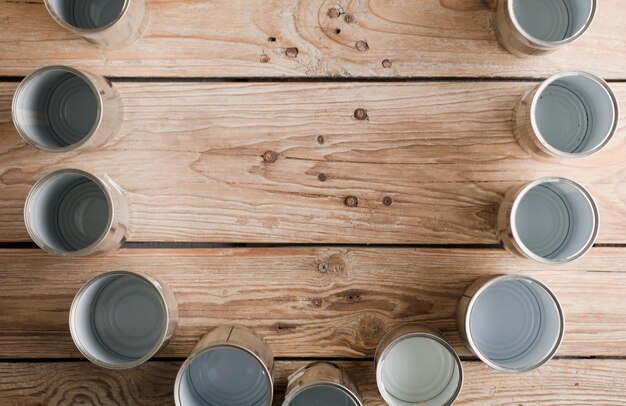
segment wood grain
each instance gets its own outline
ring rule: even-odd
[[[22,218],[23,202],[32,183],[54,169],[75,167],[110,176],[126,191],[131,208],[130,241],[186,241],[288,243],[375,243],[394,244],[417,243],[496,243],[496,213],[503,194],[512,186],[544,176],[567,176],[584,184],[598,200],[601,216],[599,243],[626,243],[626,162],[623,158],[626,142],[623,124],[607,149],[594,157],[567,161],[533,159],[517,145],[512,135],[512,109],[523,91],[534,83],[484,82],[402,84],[376,83],[345,84],[337,83],[117,83],[126,110],[122,131],[106,147],[93,152],[44,153],[22,142],[11,123],[10,104],[16,83],[0,83],[0,223],[0,241],[28,241]],[[626,84],[613,84],[619,98],[626,101]],[[358,207],[347,207],[343,202],[348,195],[358,198]],[[367,110],[367,120],[357,120],[353,115],[358,108]],[[276,153],[276,162],[263,160],[267,150]],[[393,199],[390,206],[382,204],[385,197]],[[622,105],[622,119],[626,113],[626,105]]]
[[[111,76],[222,77],[303,77],[445,77],[546,77],[563,68],[587,70],[614,79],[626,79],[626,29],[624,8],[621,0],[603,0],[599,2],[597,17],[591,28],[582,38],[556,53],[542,57],[519,58],[510,54],[499,45],[495,38],[493,0],[237,0],[148,0],[149,23],[144,37],[129,47],[119,50],[100,50],[57,25],[47,13],[42,0],[9,0],[0,2],[0,75],[24,75],[41,66],[60,63],[83,67]],[[332,7],[342,14],[335,19],[328,15]]]
[[[83,361],[62,363],[0,363],[0,403],[7,406],[64,405],[86,404],[95,406],[120,405],[160,406],[173,405],[173,384],[180,362],[151,362],[129,371],[107,371]],[[622,405],[626,394],[626,360],[577,359],[573,360],[554,360],[537,370],[515,379],[510,375],[498,373],[476,361],[464,361],[463,365],[466,379],[460,396],[455,405],[469,405],[492,406],[499,405],[524,406],[539,405],[545,406],[562,405]],[[365,406],[385,406],[378,392],[375,380],[373,362],[369,361],[338,362],[347,370],[359,388]],[[274,405],[279,406],[282,402],[288,375],[306,363],[302,361],[278,361],[274,371],[275,382]]]
[[[106,257],[86,259],[56,259],[38,250],[0,250],[0,358],[68,358],[81,356],[73,345],[68,329],[68,314],[72,299],[79,287],[91,277],[101,272],[120,269],[150,273],[171,286],[179,302],[180,323],[174,339],[159,357],[185,357],[204,334],[213,326],[233,323],[249,326],[265,337],[277,357],[371,357],[379,341],[388,329],[403,322],[420,321],[432,324],[442,330],[461,354],[470,355],[457,334],[455,315],[457,303],[466,286],[478,277],[489,274],[522,274],[534,277],[552,287],[563,305],[566,322],[565,338],[559,356],[626,356],[626,248],[597,248],[575,264],[552,267],[532,265],[501,250],[467,249],[271,248],[214,249],[125,249]],[[319,264],[327,264],[328,272],[319,272]]]

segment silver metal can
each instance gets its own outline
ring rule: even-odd
[[[562,309],[557,298],[550,289],[541,283],[529,277],[510,275],[497,275],[480,278],[467,287],[458,306],[457,317],[458,329],[467,347],[489,366],[501,372],[518,373],[529,371],[537,368],[545,363],[555,355],[562,341],[564,332],[564,319]]]
[[[572,71],[556,74],[537,86],[525,92],[515,108],[513,117],[515,137],[520,146],[532,155],[538,156],[564,158],[574,158],[592,155],[605,147],[613,137],[618,126],[619,116],[619,108],[617,98],[607,83],[600,78],[589,73]]]
[[[590,27],[596,12],[596,0],[499,0],[496,13],[496,34],[499,41],[508,51],[518,56],[545,54],[556,50],[580,37]]]
[[[12,106],[12,118],[19,135],[27,142],[40,149],[51,152],[65,152],[70,150],[95,148],[104,144],[119,130],[122,122],[122,104],[117,91],[109,81],[98,75],[65,66],[49,66],[38,70],[27,76],[19,85],[14,96]]]
[[[442,333],[433,327],[422,323],[408,323],[396,327],[389,331],[380,342],[376,350],[375,358],[376,364],[376,379],[379,391],[384,400],[391,406],[427,405],[432,406],[449,406],[455,401],[460,393],[463,382],[463,370],[461,362],[458,356]]]
[[[356,386],[345,371],[337,365],[333,363],[323,362],[313,362],[301,368],[292,374],[289,378],[284,402],[282,406],[314,406],[318,405],[337,406],[363,406],[358,390]]]
[[[200,340],[191,354],[180,368],[176,378],[174,390],[174,398],[176,406],[194,406],[200,404],[207,404],[225,406],[271,406],[273,397],[273,356],[270,349],[261,338],[249,329],[241,326],[224,326],[215,328]]]
[[[559,264],[569,262],[579,258],[591,249],[597,237],[599,229],[599,212],[596,204],[590,193],[576,182],[561,177],[548,177],[512,188],[504,197],[498,212],[498,235],[505,248],[516,255],[534,260],[544,264]]]
[[[111,369],[125,369],[137,366],[145,362],[167,345],[175,332],[178,318],[178,309],[175,297],[167,285],[153,277],[145,274],[125,271],[113,271],[98,275],[83,285],[74,298],[70,311],[69,325],[72,338],[79,351],[90,361],[100,366]]]
[[[128,206],[124,193],[120,187],[107,176],[99,177],[77,169],[64,169],[52,173],[39,180],[31,189],[25,202],[24,215],[25,226],[30,236],[37,245],[52,254],[69,257],[99,255],[119,247],[124,241],[128,224]]]
[[[50,14],[62,27],[96,45],[105,48],[119,48],[129,45],[141,36],[146,26],[147,16],[144,0],[44,0],[44,4]]]

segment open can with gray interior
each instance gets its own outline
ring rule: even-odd
[[[295,372],[289,377],[285,399],[283,406],[317,406],[321,405],[330,406],[363,406],[358,390],[356,386],[345,371],[337,365],[333,363],[323,362],[315,362],[304,366]]]
[[[379,391],[384,400],[391,406],[448,406],[454,403],[460,393],[463,382],[463,370],[461,362],[458,356],[442,333],[433,327],[422,323],[407,323],[394,328],[385,335],[378,345],[375,356],[376,366],[376,380]]]
[[[513,118],[514,124],[513,128],[515,137],[521,147],[532,155],[559,158],[577,158],[591,155],[605,148],[614,136],[618,127],[619,109],[617,98],[607,83],[597,76],[584,72],[571,71],[554,75],[535,87],[525,92],[514,110]]]
[[[498,234],[505,248],[516,255],[534,260],[546,264],[559,264],[569,262],[579,258],[591,249],[597,237],[599,228],[599,214],[597,206],[591,194],[579,184],[564,178],[553,177],[541,179],[515,187],[505,194],[498,213]]]
[[[103,145],[115,135],[122,123],[122,104],[117,91],[109,81],[99,75],[65,66],[49,66],[35,71],[22,80],[15,93],[12,105],[12,120],[19,134],[25,141],[38,148],[50,152],[65,152],[78,149],[92,149]]]
[[[545,285],[529,277],[512,275],[496,275],[480,278],[467,287],[458,307],[457,315],[458,329],[468,348],[489,366],[501,372],[514,373],[526,372],[537,368],[545,363],[555,355],[562,341],[564,332],[564,318],[560,304],[553,292]]]
[[[140,37],[145,29],[147,18],[147,14],[144,0],[44,0],[47,10],[57,23],[69,31],[100,47],[107,48],[119,48],[129,45]]]
[[[271,406],[273,397],[273,356],[270,349],[261,338],[248,328],[237,326],[223,326],[213,329],[200,340],[191,354],[180,368],[176,378],[174,390],[174,398],[176,406]]]
[[[590,26],[596,14],[596,0],[498,0],[495,23],[496,27],[496,35],[500,43],[510,52],[518,56],[545,54],[556,50],[572,42],[584,34]]]
[[[175,297],[166,284],[149,275],[125,271],[113,271],[98,275],[90,280],[79,290],[74,299],[70,311],[69,326],[74,343],[83,355],[92,362],[100,366],[111,369],[126,369],[140,365],[166,346],[174,334],[178,318],[178,309]]]
[[[25,202],[24,215],[25,226],[30,236],[36,244],[45,250],[56,255],[67,256],[85,256],[102,254],[119,247],[125,239],[128,221],[128,205],[123,191],[108,176],[98,177],[78,169],[66,169],[54,172],[39,180],[31,189]]]

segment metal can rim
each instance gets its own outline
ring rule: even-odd
[[[168,327],[171,321],[167,300],[162,291],[155,286],[156,279],[149,275],[132,271],[120,270],[110,271],[99,274],[85,282],[75,295],[70,308],[69,317],[69,326],[72,339],[78,350],[91,362],[101,367],[114,370],[123,370],[132,368],[140,365],[146,362],[160,350],[164,343],[168,332]],[[100,360],[95,357],[87,351],[77,338],[73,320],[78,302],[87,289],[95,283],[103,278],[116,275],[123,276],[132,276],[141,279],[146,282],[158,293],[163,311],[165,315],[165,319],[163,323],[163,328],[156,344],[142,357],[135,361],[120,365],[108,363]]]
[[[51,65],[40,68],[34,71],[25,77],[17,87],[12,100],[12,120],[21,138],[29,144],[41,150],[57,153],[68,152],[79,148],[89,141],[100,127],[103,119],[103,108],[104,102],[100,93],[92,81],[85,72],[65,65]],[[49,71],[55,70],[64,71],[79,77],[88,84],[97,99],[97,114],[95,123],[89,132],[78,142],[62,147],[49,147],[35,142],[27,133],[22,126],[20,122],[16,117],[18,99],[21,95],[27,85],[41,75]]]
[[[482,286],[475,291],[471,297],[464,295],[470,299],[466,307],[465,316],[463,322],[465,326],[465,333],[470,350],[484,363],[495,370],[500,372],[514,374],[528,372],[537,368],[543,365],[552,359],[561,346],[564,335],[565,318],[560,301],[549,287],[535,279],[524,275],[496,275],[483,282]],[[480,295],[491,286],[506,279],[515,279],[527,281],[537,285],[548,293],[554,303],[559,315],[559,334],[551,351],[540,361],[532,365],[525,368],[506,368],[498,365],[486,358],[478,349],[472,337],[469,323],[472,309]],[[471,283],[468,288],[472,286]]]
[[[51,172],[40,179],[32,186],[27,196],[24,206],[24,221],[27,232],[33,241],[42,249],[52,254],[69,257],[87,256],[97,251],[99,246],[110,233],[114,223],[115,203],[107,186],[99,177],[83,170],[71,168],[67,168]],[[36,193],[47,181],[56,176],[69,173],[83,176],[96,183],[103,192],[107,200],[108,212],[108,218],[106,227],[98,239],[86,247],[75,251],[68,251],[58,250],[50,246],[41,240],[34,231],[31,222],[29,212]]]

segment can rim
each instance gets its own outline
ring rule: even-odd
[[[113,226],[115,207],[114,199],[112,198],[109,190],[100,178],[85,171],[77,169],[61,169],[50,173],[37,181],[31,188],[26,198],[24,206],[24,221],[27,232],[33,241],[42,249],[52,254],[69,257],[87,256],[97,251],[98,247],[110,233]],[[38,190],[46,183],[53,178],[64,174],[75,174],[87,178],[97,184],[104,194],[107,201],[108,211],[108,218],[106,227],[99,237],[91,244],[81,249],[72,251],[59,250],[48,245],[35,232],[31,223],[30,214],[30,210]]]
[[[174,398],[176,406],[184,406],[180,400],[180,394],[181,382],[184,372],[188,369],[195,359],[204,353],[219,347],[232,347],[244,351],[253,357],[257,362],[265,373],[267,386],[266,386],[268,395],[266,399],[265,406],[271,406],[273,399],[273,389],[274,381],[270,370],[263,360],[255,353],[250,349],[237,344],[226,342],[219,342],[202,348],[202,349],[192,352],[178,370],[174,385]]]
[[[12,102],[12,120],[21,138],[29,144],[39,149],[49,152],[68,152],[79,148],[91,139],[101,125],[103,117],[103,101],[102,96],[90,78],[83,72],[77,69],[63,65],[51,65],[38,69],[27,76],[21,81],[16,90]],[[81,78],[84,82],[88,84],[97,99],[97,114],[95,122],[90,131],[78,142],[61,147],[49,147],[35,141],[27,132],[23,127],[21,122],[17,118],[17,103],[27,85],[40,76],[49,71],[64,71]]]
[[[565,158],[579,158],[588,156],[598,152],[602,149],[613,139],[618,127],[619,119],[619,104],[616,95],[605,80],[593,74],[582,71],[564,71],[553,75],[539,85],[532,98],[530,108],[530,115],[531,125],[534,134],[540,143],[542,148],[544,148],[550,153],[558,157]],[[580,153],[573,153],[561,151],[550,145],[541,132],[537,123],[536,116],[537,104],[540,97],[547,87],[557,80],[572,76],[582,76],[591,80],[602,88],[611,101],[613,113],[613,121],[611,127],[600,144],[588,151]]]
[[[480,360],[493,369],[500,372],[513,374],[527,372],[535,369],[543,365],[552,359],[561,346],[564,335],[564,329],[565,321],[562,307],[557,297],[549,287],[533,278],[522,275],[498,275],[484,282],[482,286],[474,292],[467,305],[464,320],[467,343],[470,349]],[[479,350],[474,341],[471,332],[470,323],[470,319],[473,307],[481,294],[490,287],[496,283],[509,279],[527,281],[538,286],[546,292],[552,300],[559,314],[559,333],[554,343],[550,352],[538,362],[527,367],[521,368],[508,368],[497,364],[490,360]]]
[[[103,272],[88,280],[78,291],[74,297],[70,308],[69,321],[70,334],[74,343],[83,356],[93,363],[101,367],[114,370],[121,370],[133,368],[146,362],[159,351],[164,343],[170,321],[170,316],[167,305],[167,300],[162,291],[155,286],[155,280],[148,276],[140,273],[122,270]],[[147,282],[155,292],[159,295],[160,301],[165,318],[159,338],[157,342],[145,355],[138,359],[124,364],[113,364],[100,360],[87,351],[78,339],[75,329],[73,320],[75,315],[78,302],[88,288],[98,281],[104,278],[117,275],[122,276],[132,276]]]
[[[507,8],[510,19],[516,30],[528,41],[532,44],[545,48],[555,48],[572,42],[582,36],[588,29],[591,25],[595,17],[597,9],[597,0],[592,0],[592,7],[584,25],[572,35],[562,40],[556,41],[547,41],[539,39],[533,36],[524,29],[522,27],[516,17],[513,7],[514,0],[507,0]]]
[[[303,385],[289,393],[285,397],[283,404],[283,406],[288,406],[293,399],[300,394],[306,390],[316,387],[321,386],[331,386],[336,388],[340,390],[346,394],[357,406],[363,406],[363,404],[359,397],[351,390],[347,386],[339,384],[338,383],[324,380],[320,380]]]
[[[447,340],[441,331],[435,327],[425,323],[417,322],[407,322],[394,327],[385,334],[377,346],[375,358],[375,370],[377,386],[380,394],[389,405],[395,405],[394,399],[390,397],[380,377],[382,373],[382,361],[392,348],[403,340],[416,337],[422,337],[431,339],[439,343],[452,356],[459,371],[459,376],[455,391],[446,402],[440,406],[450,406],[455,402],[459,395],[463,386],[464,378],[463,367],[459,356]],[[434,332],[411,332],[398,337],[385,344],[384,348],[380,347],[387,339],[401,328],[409,326],[413,326],[424,327]]]
[[[566,178],[560,177],[544,177],[529,183],[522,187],[517,193],[513,201],[508,219],[508,221],[513,238],[515,244],[523,255],[540,263],[548,265],[568,263],[581,257],[591,249],[597,238],[599,230],[599,211],[596,202],[590,193],[581,185],[576,182]],[[545,258],[536,254],[527,247],[521,239],[516,224],[515,219],[521,200],[529,190],[542,184],[552,182],[563,182],[569,184],[581,193],[585,198],[593,213],[593,230],[586,244],[573,255],[568,258],[558,260]]]
[[[118,16],[113,20],[105,25],[101,27],[93,28],[82,28],[74,26],[64,21],[52,8],[50,4],[50,0],[44,0],[45,7],[56,22],[66,29],[72,32],[79,34],[92,34],[104,31],[110,28],[117,23],[127,14],[131,0],[125,0],[122,8]]]

